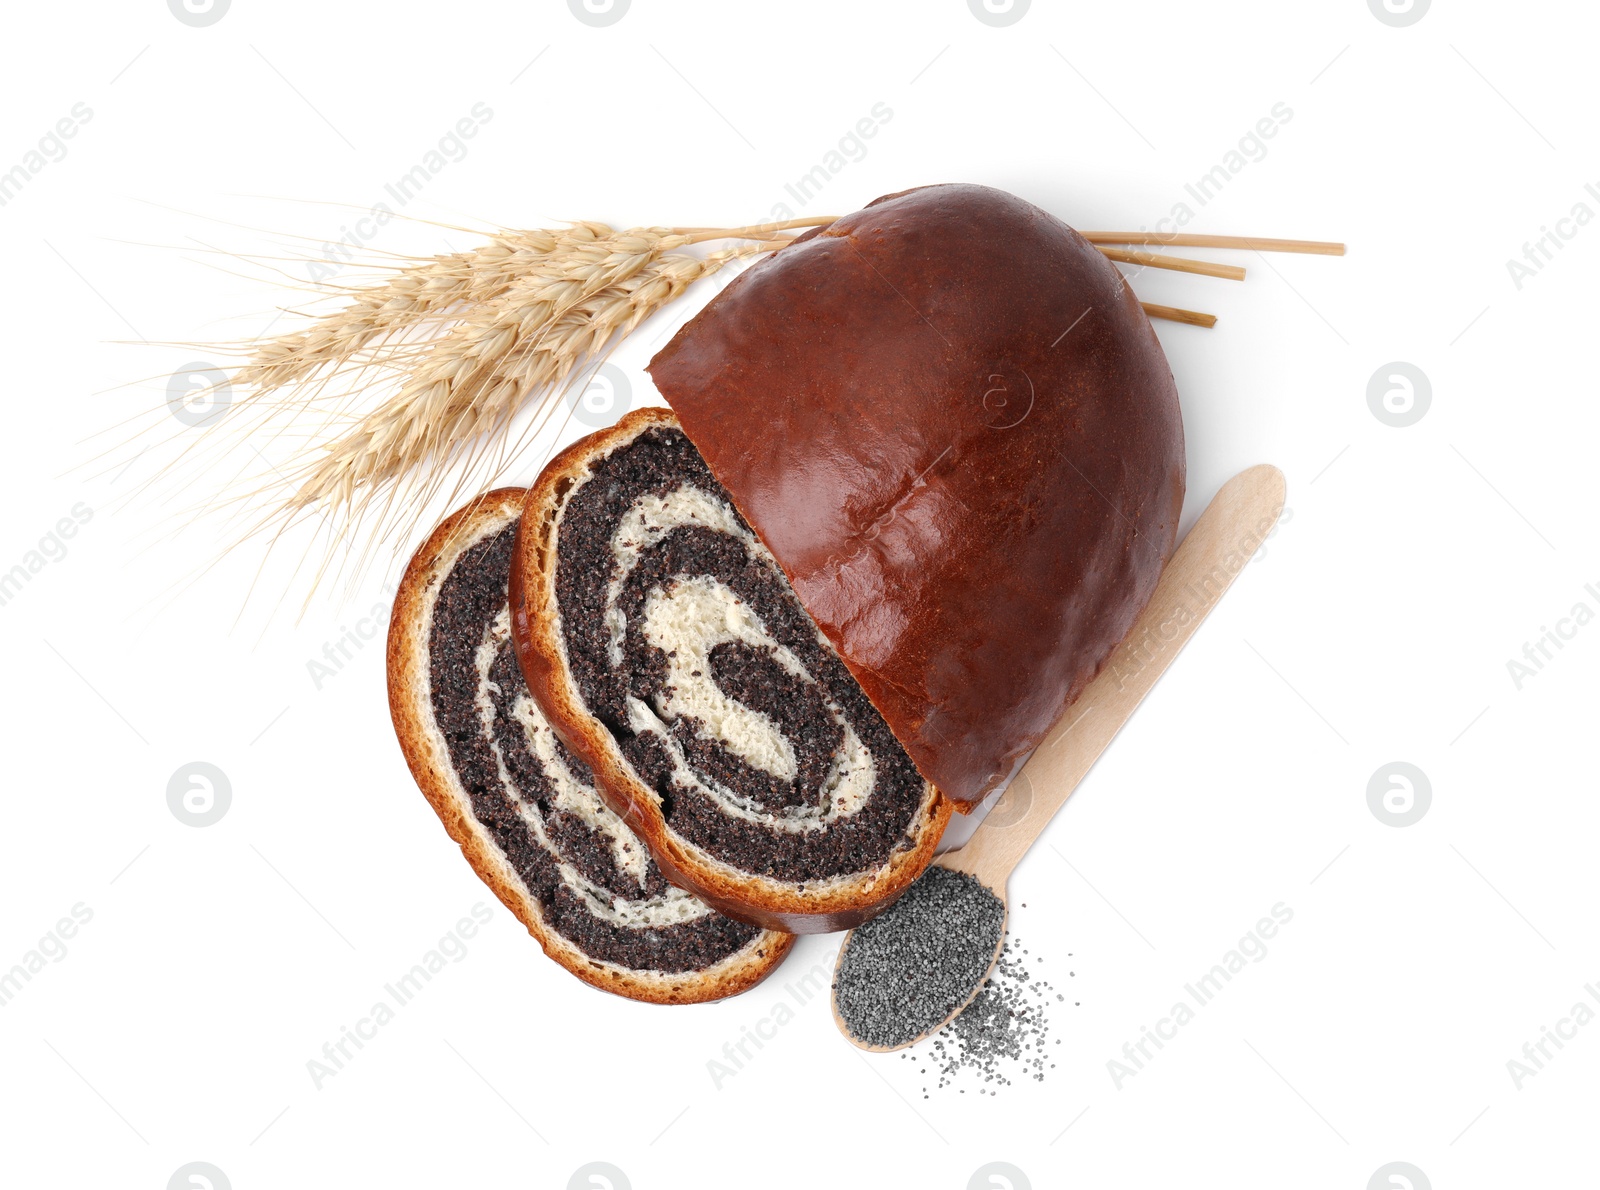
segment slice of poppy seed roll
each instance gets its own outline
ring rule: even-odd
[[[661,1003],[691,1003],[717,999],[748,989],[770,972],[788,952],[794,938],[725,917],[687,891],[668,883],[639,839],[596,793],[589,770],[556,736],[528,692],[512,648],[507,586],[516,532],[526,490],[501,488],[448,517],[413,557],[398,591],[387,645],[391,714],[405,757],[417,782],[475,870],[558,963],[596,987],[633,999]]]
[[[666,874],[733,918],[800,934],[849,928],[886,907],[924,869],[949,818],[950,806],[922,776],[795,597],[781,569],[738,512],[668,409],[638,410],[557,455],[529,492],[511,578],[514,637],[531,690],[558,732],[595,772],[601,790],[642,836]]]

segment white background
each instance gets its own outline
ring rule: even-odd
[[[0,844],[0,969],[20,960],[78,902],[94,917],[0,1012],[0,1184],[160,1188],[188,1161],[212,1162],[234,1186],[561,1186],[588,1161],[614,1164],[632,1186],[966,1185],[985,1162],[1007,1161],[1033,1185],[1362,1187],[1385,1162],[1410,1161],[1437,1187],[1575,1184],[1592,1170],[1600,1026],[1586,1026],[1519,1088],[1506,1066],[1600,981],[1593,917],[1597,626],[1587,626],[1518,690],[1506,664],[1600,584],[1595,536],[1594,223],[1518,289],[1505,264],[1600,186],[1593,121],[1592,6],[1440,3],[1410,28],[1380,22],[1364,3],[1036,3],[1010,28],[981,24],[962,0],[790,6],[640,0],[611,28],[588,27],[555,0],[443,4],[240,0],[212,27],[186,27],[158,0],[8,5],[0,163],[7,170],[80,102],[93,117],[0,211],[8,342],[0,571],[19,563],[80,502],[93,518],[0,611],[9,789]],[[376,570],[347,604],[245,599],[261,547],[242,546],[196,584],[216,537],[170,529],[187,516],[125,444],[140,424],[162,439],[196,434],[165,415],[165,380],[206,342],[259,333],[290,294],[263,269],[201,251],[317,251],[366,208],[480,101],[494,117],[405,213],[454,222],[732,225],[760,219],[878,103],[893,117],[800,213],[846,213],[884,192],[947,179],[1000,185],[1085,229],[1154,225],[1279,102],[1293,115],[1185,230],[1346,239],[1345,259],[1218,253],[1250,268],[1246,283],[1143,274],[1144,297],[1219,313],[1216,330],[1160,325],[1184,404],[1189,454],[1188,524],[1228,474],[1262,460],[1286,470],[1291,515],[1014,876],[1014,928],[1069,997],[1051,1019],[1063,1044],[1045,1082],[923,1099],[915,1063],[847,1047],[818,996],[719,1089],[706,1064],[789,997],[783,986],[833,961],[836,938],[807,938],[769,984],[718,1006],[662,1010],[599,995],[555,967],[500,906],[468,951],[320,1091],[305,1066],[486,893],[412,786],[390,730],[375,644],[316,690],[306,663],[384,596]],[[1120,1090],[1106,1066],[1278,901],[1295,914],[1269,949]],[[1391,360],[1413,363],[1431,380],[1432,406],[1414,426],[1387,426],[1368,409],[1367,381]],[[233,789],[227,816],[198,830],[168,812],[168,778],[197,759],[219,765]],[[1420,766],[1433,787],[1427,816],[1398,829],[1368,810],[1368,778],[1395,759]],[[661,336],[714,292],[707,284],[618,353],[638,401],[654,399],[642,368]],[[371,247],[425,253],[470,245],[472,237],[397,220]],[[154,420],[89,437],[151,408]],[[510,478],[533,477],[543,445]]]

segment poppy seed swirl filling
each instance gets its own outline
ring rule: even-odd
[[[473,813],[526,886],[547,925],[590,958],[624,968],[668,974],[705,970],[750,945],[762,931],[718,914],[692,894],[667,883],[644,845],[600,799],[587,767],[561,743],[530,696],[512,647],[507,589],[517,521],[462,549],[432,604],[428,631],[430,703],[457,778],[469,797]]]
[[[591,463],[588,474],[567,491],[557,519],[556,597],[560,640],[573,683],[587,710],[603,723],[644,785],[656,792],[668,830],[735,870],[798,885],[849,877],[881,867],[898,851],[915,845],[912,836],[927,785],[825,638],[801,608],[780,568],[744,521],[685,434],[655,426]]]

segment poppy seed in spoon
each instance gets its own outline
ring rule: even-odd
[[[905,1045],[938,1026],[974,993],[989,970],[1002,936],[1006,914],[1004,902],[972,875],[936,866],[929,868],[891,908],[852,932],[842,956],[833,987],[838,1015],[853,1038],[867,1045],[889,1048]]]

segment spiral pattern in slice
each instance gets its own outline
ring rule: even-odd
[[[909,846],[933,794],[826,640],[802,610],[779,567],[747,526],[681,430],[656,425],[590,463],[587,476],[567,491],[557,521],[555,589],[564,659],[584,708],[604,725],[641,781],[656,793],[669,831],[737,872],[805,886],[872,872]]]
[[[427,631],[431,710],[460,787],[470,800],[471,813],[524,885],[546,927],[593,961],[633,972],[686,973],[710,969],[750,948],[771,944],[773,935],[720,915],[690,893],[667,883],[642,843],[596,793],[588,768],[561,743],[528,693],[511,644],[507,584],[517,522],[513,519],[463,547],[436,591]]]

